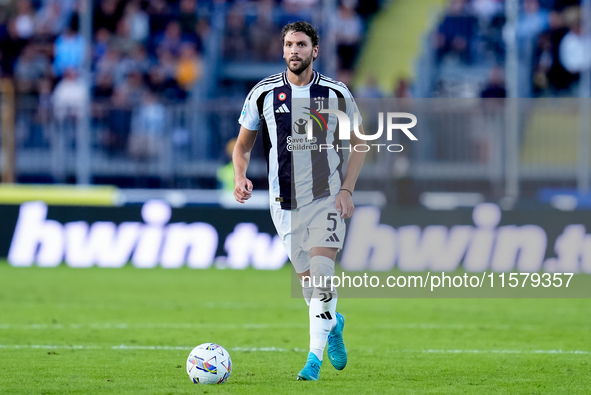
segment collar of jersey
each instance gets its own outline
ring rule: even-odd
[[[313,85],[315,80],[316,80],[318,74],[316,70],[313,70],[313,77],[310,83],[306,85],[302,86],[295,85],[291,83],[287,77],[287,69],[284,73],[284,75],[286,82],[290,85],[292,89],[307,89],[312,85]]]

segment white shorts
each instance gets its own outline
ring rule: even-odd
[[[271,216],[278,234],[282,241],[286,251],[297,273],[303,273],[310,269],[310,250],[315,247],[329,247],[341,249],[343,245],[346,229],[345,221],[341,217],[335,206],[336,195],[316,200],[294,210],[284,210],[275,204],[271,204]]]

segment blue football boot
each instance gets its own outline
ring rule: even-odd
[[[297,376],[297,380],[314,381],[319,380],[319,373],[322,362],[318,359],[314,353],[309,352],[307,361],[303,369],[299,372]]]
[[[335,326],[331,331],[328,337],[328,357],[331,363],[335,369],[340,370],[344,369],[347,363],[347,352],[344,345],[343,336],[342,336],[344,327],[345,319],[341,314],[337,312],[336,317],[337,322]]]

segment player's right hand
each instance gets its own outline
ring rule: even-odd
[[[253,185],[249,179],[245,177],[237,177],[235,180],[234,196],[237,202],[241,203],[245,203],[249,199],[250,199],[252,195]]]

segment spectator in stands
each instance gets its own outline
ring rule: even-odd
[[[579,7],[581,3],[581,0],[554,0],[553,3],[553,8],[555,11],[562,12],[573,7]]]
[[[112,74],[102,73],[104,74],[98,74],[92,90],[93,94],[92,95],[91,111],[93,124],[102,125],[107,124],[110,109],[109,107],[110,101],[114,91],[113,78]]]
[[[99,0],[95,3],[96,5],[93,15],[93,28],[95,32],[103,27],[112,33],[115,33],[117,28],[117,24],[121,18],[123,4],[118,1],[120,0]]]
[[[433,45],[436,50],[436,60],[439,64],[449,53],[455,54],[463,63],[471,63],[472,59],[472,50],[473,40],[477,32],[477,23],[476,18],[468,13],[466,9],[465,0],[451,0],[449,4],[444,17],[438,28],[433,40]]]
[[[362,0],[364,1],[359,1],[356,10],[360,17],[364,20],[364,23],[367,27],[370,23],[371,19],[377,12],[380,8],[381,0]]]
[[[487,84],[481,92],[480,97],[483,98],[505,98],[506,96],[505,81],[503,69],[497,66],[495,66],[490,70]]]
[[[151,68],[153,63],[149,57],[145,46],[141,45],[136,45],[136,46],[130,56],[131,68],[140,71],[142,75],[146,76]]]
[[[42,54],[49,60],[53,59],[54,55],[54,45],[57,35],[53,33],[54,29],[50,24],[46,23],[35,24],[35,32],[33,36],[29,41],[31,43],[35,45],[38,53]]]
[[[183,35],[189,35],[194,34],[196,26],[198,22],[197,7],[197,0],[180,0],[179,5],[179,15],[178,19],[181,29]]]
[[[184,98],[184,93],[178,85],[174,78],[170,77],[161,64],[155,64],[150,70],[147,77],[147,87],[153,92],[158,92],[160,98],[164,101],[174,102]]]
[[[126,153],[128,148],[128,141],[131,128],[132,111],[125,92],[116,88],[111,97],[111,104],[106,127],[101,137],[102,144],[104,148],[109,155],[116,155]]]
[[[339,67],[341,73],[352,73],[354,64],[357,57],[363,34],[363,25],[360,16],[356,13],[355,8],[357,4],[357,0],[341,0],[338,11],[335,24],[338,27],[336,31],[336,37],[337,53],[339,57]]]
[[[549,24],[549,11],[540,8],[539,0],[524,0],[523,7],[523,12],[520,14],[517,29],[517,36],[520,42],[521,49],[524,50],[526,45],[532,45],[534,40],[540,33],[548,28]]]
[[[78,69],[81,67],[86,51],[86,44],[83,37],[76,32],[69,25],[60,36],[56,40],[54,47],[55,56],[53,65],[55,75],[60,77],[66,68],[73,68]]]
[[[28,44],[23,50],[15,65],[14,74],[16,88],[16,92],[21,95],[36,95],[37,91],[37,82],[48,73],[49,75],[50,65],[49,60],[43,55],[36,51],[36,47],[32,44]]]
[[[121,66],[121,57],[118,51],[112,47],[108,46],[104,55],[97,61],[96,65],[95,70],[97,74],[111,74],[113,77],[115,85],[118,85],[124,82],[126,71]]]
[[[472,0],[471,7],[473,14],[477,16],[480,20],[486,24],[491,23],[492,19],[496,16],[503,12],[503,0]]]
[[[14,64],[24,44],[24,40],[19,39],[16,34],[14,20],[8,18],[7,14],[0,13],[0,55],[1,67],[3,74],[12,74]]]
[[[37,81],[38,101],[35,114],[36,132],[30,135],[30,143],[34,146],[46,146],[49,141],[49,131],[47,127],[50,123],[51,119],[52,101],[52,94],[53,86],[51,78],[43,78]]]
[[[130,29],[128,25],[127,20],[123,19],[117,22],[116,32],[113,36],[111,40],[110,45],[119,52],[122,56],[126,57],[132,53],[137,45],[137,42],[132,38],[130,33]]]
[[[194,86],[201,78],[203,70],[201,57],[197,53],[193,44],[189,43],[184,43],[182,47],[177,68],[176,80],[180,88],[184,90],[188,95]]]
[[[146,88],[143,82],[143,76],[139,71],[135,70],[130,70],[127,75],[125,81],[120,85],[116,86],[116,90],[123,94],[126,98],[126,102],[133,108],[139,106],[145,93]]]
[[[194,28],[194,33],[197,35],[199,40],[202,41],[203,38],[207,37],[210,32],[211,27],[210,24],[210,19],[211,15],[210,14],[211,10],[205,6],[203,6],[204,1],[199,2],[197,7],[198,11],[198,19],[197,23]],[[201,46],[198,46],[197,49],[202,52],[202,43]]]
[[[118,85],[125,82],[130,72],[135,71],[139,71],[141,75],[142,72],[136,68],[136,64],[130,56],[126,56],[120,55],[118,51],[114,51],[118,54],[117,60],[114,64],[113,75],[115,80]]]
[[[51,0],[35,14],[35,30],[36,32],[40,30],[46,31],[55,36],[56,36],[63,31],[67,24],[69,19],[69,12],[62,12],[63,5],[59,1]]]
[[[158,100],[157,95],[147,90],[142,97],[142,105],[136,109],[133,115],[131,133],[129,140],[129,155],[134,158],[140,160],[149,160],[157,157],[161,154],[164,144],[163,140],[166,124],[166,114],[164,106]]]
[[[224,44],[223,53],[225,59],[244,60],[250,57],[249,50],[250,46],[247,40],[248,37],[248,33],[244,14],[238,4],[236,4],[228,11],[226,19],[226,28],[224,32]]]
[[[367,99],[375,98],[379,98],[383,97],[382,91],[379,87],[377,78],[374,74],[370,74],[361,88],[355,93],[355,97],[360,98],[369,98]]]
[[[281,42],[278,40],[270,40],[269,37],[274,37],[279,35],[279,28],[274,16],[275,4],[274,0],[263,0],[256,3],[256,20],[248,26],[249,33],[249,37],[252,43],[253,56],[256,60],[270,62],[276,61],[278,56],[281,52]]]
[[[533,92],[534,96],[541,96],[550,88],[549,73],[555,63],[554,58],[553,47],[550,33],[548,31],[541,34],[538,38],[536,48],[534,55],[533,80]]]
[[[169,22],[173,19],[169,6],[165,0],[151,0],[147,9],[147,12],[149,16],[150,32],[151,35],[154,36],[164,31]]]
[[[318,4],[319,0],[281,0],[282,11],[282,15],[278,25],[283,26],[288,23],[299,20],[312,20],[314,7]]]
[[[404,78],[399,78],[397,81],[396,87],[394,91],[394,97],[397,98],[405,99],[412,98],[411,88],[411,84],[408,79]]]
[[[89,101],[89,97],[86,84],[80,79],[78,69],[69,67],[64,70],[62,79],[56,84],[52,97],[53,107],[56,118],[63,121],[67,118],[79,118]]]
[[[175,20],[168,23],[163,34],[158,35],[154,40],[156,49],[163,48],[170,52],[175,58],[179,56],[181,47],[183,43],[182,31],[179,22]]]
[[[101,27],[94,35],[93,45],[92,52],[92,58],[93,66],[96,67],[96,65],[107,53],[109,49],[109,44],[111,40],[111,35],[107,29]]]
[[[93,99],[100,102],[104,102],[109,100],[113,94],[114,88],[113,79],[113,75],[109,73],[101,73],[96,76],[96,81],[93,88]]]
[[[16,5],[16,15],[14,19],[14,24],[16,36],[21,39],[28,39],[32,37],[34,30],[35,11],[32,6],[30,0],[17,0]]]
[[[559,51],[560,61],[568,72],[572,75],[574,81],[579,79],[580,73],[591,68],[591,37],[585,35],[582,27],[582,23],[580,9],[576,8],[571,10],[572,14],[568,21],[570,28],[569,32],[565,35],[560,44]]]
[[[150,23],[148,14],[142,10],[140,2],[137,0],[127,2],[124,12],[124,19],[130,31],[130,37],[137,43],[147,44],[146,43],[150,33]]]
[[[157,55],[158,55],[157,59],[158,63],[162,70],[166,79],[175,79],[177,70],[177,60],[169,50],[164,47],[159,47],[157,51]]]
[[[18,131],[20,128],[21,133],[17,133],[17,137],[24,147],[47,147],[49,142],[50,135],[47,126],[50,122],[52,109],[51,103],[52,83],[50,79],[46,78],[42,78],[35,82],[35,91],[38,92],[38,99],[31,111],[25,111],[18,114],[17,127]]]
[[[542,33],[538,38],[533,60],[533,93],[537,96],[545,94],[560,95],[568,89],[573,81],[573,77],[564,67],[560,61],[559,56],[560,43],[569,30],[565,25],[561,12],[552,11],[549,16],[549,29]]]

